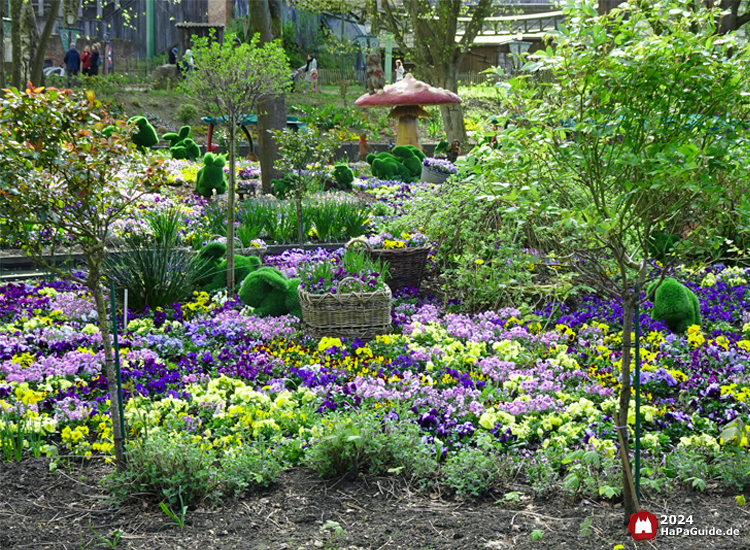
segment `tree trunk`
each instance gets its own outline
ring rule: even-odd
[[[298,238],[300,247],[303,247],[304,243],[303,225],[302,206],[302,197],[303,193],[302,188],[302,177],[300,172],[298,178],[297,190],[295,192],[295,200],[296,212],[297,224]]]
[[[104,355],[105,369],[110,400],[110,412],[112,423],[112,431],[114,440],[115,464],[118,470],[122,471],[125,467],[124,442],[124,435],[121,430],[120,411],[117,402],[123,397],[118,395],[117,380],[114,365],[114,357],[106,305],[100,281],[100,275],[98,269],[87,261],[89,270],[89,274],[87,278],[87,284],[95,300],[100,330],[102,337],[102,346]]]
[[[456,139],[465,145],[467,137],[464,121],[463,110],[461,104],[452,104],[440,106],[446,138],[449,143]],[[444,66],[434,71],[433,83],[438,86],[455,93],[458,93],[458,73],[459,65],[454,63],[444,65]]]
[[[271,133],[275,130],[286,128],[286,99],[284,95],[273,98],[266,99],[258,103],[258,155],[261,166],[262,193],[267,194],[272,193],[272,187],[271,180],[282,177],[281,171],[276,168],[276,162],[280,157],[279,148]]]
[[[11,86],[17,88],[21,89],[22,57],[21,25],[22,9],[22,0],[10,0],[11,35],[12,53],[12,71]]]
[[[281,178],[281,173],[275,166],[276,161],[280,158],[278,146],[269,131],[280,130],[286,127],[286,104],[285,95],[263,99],[258,103],[258,155],[261,167],[262,192],[269,195],[272,191],[271,180]],[[276,38],[281,38],[280,31],[283,27],[280,19],[281,11],[274,0],[268,1],[257,1],[249,3],[250,17],[252,24],[252,32],[260,35],[260,45],[273,41],[272,24],[278,29]],[[273,10],[278,20],[272,21],[271,15]]]
[[[234,265],[235,239],[235,165],[236,143],[236,117],[234,113],[228,113],[227,119],[229,124],[229,135],[230,139],[229,150],[229,170],[227,218],[227,272],[226,276],[227,286],[227,296],[231,298],[235,295]]]
[[[6,1],[0,1],[0,52],[2,52],[0,55],[0,89],[6,88],[5,77],[5,40],[4,25],[3,20],[5,17],[5,9]]]
[[[36,86],[41,86],[43,83],[43,68],[46,51],[52,29],[57,18],[57,14],[59,11],[61,0],[52,0],[49,13],[40,37],[35,58],[32,63],[31,78],[32,83]],[[0,0],[0,4],[4,3]]]
[[[635,301],[639,298],[631,291],[623,302],[623,320],[622,343],[621,372],[621,386],[617,426],[627,426],[628,413],[631,394],[631,377],[630,373],[633,320]],[[625,521],[626,525],[631,515],[636,512],[635,501],[635,495],[631,493],[631,488],[626,476],[627,472],[623,471],[623,504]],[[623,430],[624,452],[629,457],[628,430]]]

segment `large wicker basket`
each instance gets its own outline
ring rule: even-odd
[[[389,274],[385,281],[392,290],[396,290],[407,287],[420,288],[422,279],[424,275],[428,255],[431,249],[429,246],[410,248],[386,249],[372,249],[363,237],[349,240],[345,247],[349,248],[360,242],[366,247],[366,252],[371,258],[380,260],[383,264],[387,264]]]
[[[339,292],[324,294],[310,294],[300,287],[298,291],[304,324],[308,334],[316,338],[335,337],[360,338],[367,341],[378,335],[391,333],[391,289],[387,286],[374,292],[365,292],[360,280],[350,277],[341,281],[338,286]],[[340,292],[343,288],[359,288],[352,292]]]

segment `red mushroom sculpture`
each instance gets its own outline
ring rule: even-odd
[[[409,73],[400,81],[386,86],[374,94],[364,94],[355,101],[355,107],[392,107],[389,117],[399,119],[396,142],[396,146],[409,144],[419,147],[417,124],[418,117],[430,115],[420,106],[425,105],[433,106],[460,103],[462,102],[458,95],[442,88],[436,88],[416,79]]]

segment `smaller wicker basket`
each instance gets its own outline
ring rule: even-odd
[[[391,333],[391,289],[387,286],[374,292],[365,292],[361,281],[350,276],[340,282],[336,293],[312,294],[299,287],[298,291],[303,319],[308,334],[316,338],[335,337],[360,338],[366,341],[379,335]],[[342,293],[342,289],[355,287],[359,290]]]
[[[431,249],[429,246],[393,249],[372,249],[363,237],[352,239],[345,245],[347,249],[357,244],[361,244],[365,246],[367,254],[373,259],[379,259],[389,271],[385,281],[392,290],[396,290],[407,287],[420,288],[424,274],[428,255]]]

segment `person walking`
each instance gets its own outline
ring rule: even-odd
[[[83,52],[81,54],[81,73],[88,76],[90,73],[90,65],[91,53],[90,46],[86,45]]]
[[[317,74],[317,61],[313,54],[308,54],[308,57],[306,65],[303,65],[299,70],[305,71],[305,77],[306,85],[303,93],[307,93],[310,87],[313,83],[312,75],[312,71],[315,71]]]
[[[103,63],[99,51],[99,43],[92,45],[91,52],[91,56],[89,66],[89,74],[92,76],[98,75],[99,70],[99,66]]]
[[[396,82],[400,81],[404,78],[405,74],[405,70],[403,66],[403,64],[401,60],[396,60]]]
[[[79,52],[77,51],[75,43],[70,43],[70,49],[65,53],[63,61],[66,66],[67,80],[67,86],[71,88],[71,77],[77,76],[79,71],[81,58]]]

